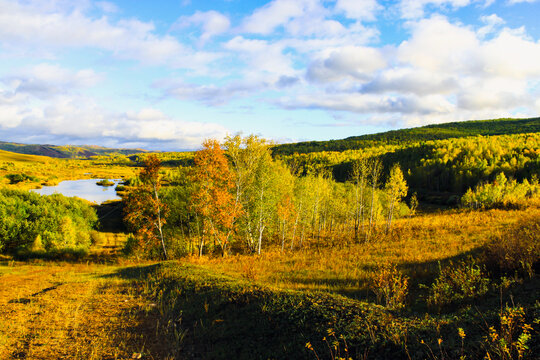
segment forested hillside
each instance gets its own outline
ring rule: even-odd
[[[531,118],[527,119],[503,119],[472,121],[465,121],[431,125],[415,128],[396,130],[381,133],[350,137],[340,140],[302,142],[290,144],[284,144],[273,147],[273,154],[290,155],[296,153],[307,153],[325,151],[340,151],[362,149],[384,145],[402,145],[425,141],[458,138],[480,135],[495,135],[529,133],[533,133],[540,132],[540,118]]]
[[[489,136],[475,136],[423,142],[372,146],[361,150],[325,151],[304,154],[280,155],[276,157],[287,163],[296,173],[303,175],[330,171],[336,181],[343,182],[350,180],[354,163],[362,159],[379,160],[383,165],[383,174],[388,174],[390,167],[398,162],[404,171],[406,180],[410,187],[425,199],[428,194],[433,202],[455,203],[463,193],[481,183],[493,181],[498,173],[504,173],[507,177],[521,181],[540,175],[540,134],[536,133]]]

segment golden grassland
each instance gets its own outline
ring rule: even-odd
[[[0,186],[14,187],[24,189],[38,188],[44,185],[55,185],[64,180],[99,178],[128,178],[134,176],[140,170],[136,167],[123,164],[110,163],[89,159],[62,159],[33,155],[19,154],[0,150]],[[25,174],[37,178],[37,181],[26,181],[15,184],[10,184],[10,181],[4,176],[10,174]]]
[[[255,280],[260,283],[286,289],[311,290],[318,290],[360,295],[365,294],[371,280],[381,265],[387,263],[395,264],[414,281],[432,277],[438,269],[438,262],[462,258],[476,253],[501,231],[512,226],[522,219],[540,217],[540,208],[532,207],[525,210],[500,210],[478,211],[454,210],[431,214],[425,214],[410,218],[403,218],[396,221],[390,234],[381,233],[369,242],[345,244],[338,246],[327,246],[311,243],[303,250],[282,252],[276,248],[267,249],[260,256],[248,255],[238,255],[225,258],[217,257],[189,257],[187,261],[215,271]]]
[[[119,274],[130,266],[116,265],[53,263],[26,264],[11,262],[6,262],[0,265],[0,359],[125,359],[145,353],[145,359],[165,359],[167,348],[158,340],[159,322],[154,304],[140,294],[138,288],[132,285],[132,280],[124,278]]]

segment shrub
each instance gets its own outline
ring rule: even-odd
[[[377,302],[384,305],[389,308],[394,309],[399,309],[404,307],[408,291],[408,277],[398,271],[395,264],[385,264],[379,268],[379,269],[372,279],[372,287],[377,299]]]
[[[486,294],[489,289],[489,285],[490,281],[482,267],[476,264],[474,260],[469,260],[469,262],[463,261],[455,265],[451,262],[443,269],[439,262],[439,275],[431,286],[429,295],[427,299],[428,305],[434,305],[440,307],[453,303],[472,299]]]
[[[15,174],[8,174],[4,176],[9,180],[11,184],[15,184],[26,181],[36,182],[40,180],[34,176],[25,174],[23,173],[19,173]]]
[[[13,253],[35,249],[39,249],[48,252],[58,252],[70,250],[84,251],[88,250],[90,243],[89,232],[98,220],[94,209],[87,203],[79,199],[65,197],[59,194],[48,196],[41,196],[35,193],[18,190],[0,189],[0,240],[2,251]]]
[[[484,344],[486,348],[486,359],[499,359],[504,360],[519,359],[523,359],[525,354],[530,353],[529,347],[529,343],[532,338],[531,334],[533,327],[525,322],[525,313],[523,307],[506,307],[500,314],[500,325],[497,330],[493,325],[488,329],[488,334],[484,339]]]
[[[107,187],[116,185],[115,184],[115,183],[107,179],[103,179],[101,180],[96,182],[96,183],[98,186],[102,186]]]

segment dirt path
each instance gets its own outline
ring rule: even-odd
[[[0,265],[0,359],[167,359],[165,347],[160,344],[158,314],[153,304],[139,295],[137,289],[132,282],[117,275],[126,267],[90,264],[63,264],[45,263],[40,265],[16,264]]]

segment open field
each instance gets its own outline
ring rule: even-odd
[[[130,268],[123,266],[99,265],[93,264],[47,263],[27,264],[4,261],[0,267],[0,359],[124,359],[140,353],[147,359],[166,359],[166,347],[159,347],[160,341],[155,338],[156,328],[159,324],[158,317],[152,303],[138,293],[136,287],[131,286],[131,281],[121,277],[120,272]]]

